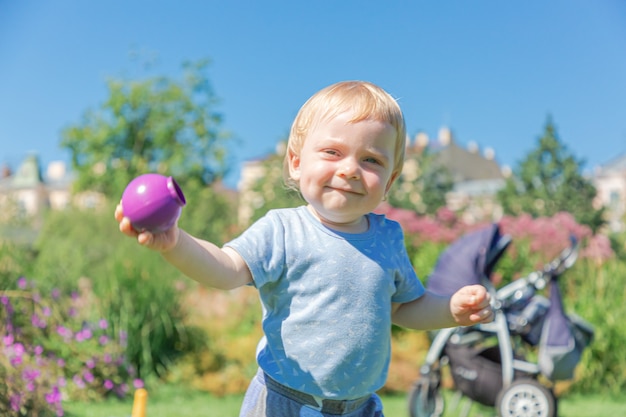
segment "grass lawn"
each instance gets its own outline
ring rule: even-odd
[[[217,398],[205,393],[191,391],[175,386],[164,386],[155,388],[149,392],[146,417],[238,417],[242,396],[232,396]],[[589,396],[570,396],[563,398],[559,401],[559,417],[621,416],[626,416],[626,401],[606,398],[595,395]],[[130,417],[132,409],[132,400],[123,401],[109,400],[104,402],[92,403],[65,403],[66,417]],[[407,402],[407,396],[385,396],[383,400],[386,417],[408,417]],[[477,405],[472,405],[470,416],[475,417],[495,417],[495,410]],[[450,396],[446,394],[447,417],[458,415],[458,411],[450,410],[452,401]]]

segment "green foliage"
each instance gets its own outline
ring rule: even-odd
[[[235,417],[239,416],[240,407],[243,400],[243,395],[235,395],[223,397],[217,397],[203,392],[195,391],[180,385],[163,385],[150,390],[148,401],[148,417],[198,417],[198,410],[211,410],[211,415],[223,417]],[[605,396],[586,393],[585,395],[569,396],[559,399],[559,415],[570,417],[609,416],[621,416],[626,415],[626,404],[620,398],[610,399]],[[109,400],[101,403],[73,402],[67,404],[68,416],[73,417],[83,416],[96,417],[127,416],[132,408],[132,404],[130,400],[123,402]],[[468,416],[492,416],[496,411],[492,408],[484,406],[477,403],[469,404],[466,399],[460,401],[451,390],[442,389],[445,404],[444,417],[459,417],[461,409],[466,412],[465,406],[469,412]],[[381,398],[386,416],[407,416],[408,399],[406,395],[386,395],[382,394]]]
[[[530,152],[506,182],[505,187],[497,193],[498,199],[504,210],[505,214],[516,215],[527,213],[534,217],[551,216],[563,210],[572,213],[578,222],[590,226],[595,232],[603,223],[603,209],[597,210],[591,205],[596,194],[596,190],[592,183],[580,173],[583,161],[576,159],[559,139],[555,126],[552,121],[548,118],[543,135],[539,139],[536,148]]]
[[[626,349],[626,326],[623,319],[626,315],[626,264],[617,260],[598,264],[590,260],[581,260],[563,278],[561,285],[565,290],[564,298],[567,310],[571,310],[591,323],[595,328],[594,340],[584,354],[583,359],[577,370],[577,379],[571,390],[582,394],[590,392],[604,393],[619,397],[626,391]]]
[[[76,174],[75,191],[87,190],[100,192],[110,197],[118,197],[130,180],[143,173],[150,172],[173,175],[182,186],[194,179],[206,185],[223,176],[226,170],[226,140],[228,136],[221,128],[222,116],[213,110],[217,101],[206,74],[207,60],[197,63],[185,64],[182,80],[178,80],[162,77],[149,78],[145,80],[129,80],[113,79],[108,82],[108,98],[97,111],[86,111],[81,122],[63,130],[61,145],[71,152],[73,169]]]
[[[429,152],[428,148],[421,148],[419,152],[408,155],[402,173],[390,190],[388,198],[390,204],[395,207],[412,210],[420,214],[434,214],[442,207],[446,206],[445,196],[453,187],[452,175],[443,165],[437,163],[434,155]]]
[[[196,181],[188,181],[183,189],[187,203],[182,212],[179,224],[180,227],[192,234],[208,241],[220,243],[230,239],[236,231],[234,226],[237,222],[237,212],[234,198],[227,193],[218,191],[215,187],[208,187]]]
[[[439,257],[447,245],[440,242],[423,242],[418,245],[414,239],[407,239],[407,250],[413,266],[422,281],[423,284],[426,284],[428,276],[432,273]]]
[[[154,259],[156,254],[150,253],[137,254],[130,259],[119,251],[115,255],[118,260],[110,263],[108,274],[110,278],[100,283],[99,298],[106,309],[106,317],[113,328],[127,336],[126,354],[141,378],[162,377],[178,358],[189,352],[203,347],[204,335],[193,328],[185,326],[185,315],[181,306],[181,285],[177,286],[176,275],[172,268],[165,265],[163,260]]]
[[[184,315],[181,309],[181,295],[177,287],[182,278],[178,272],[155,253],[141,247],[117,231],[117,224],[113,218],[113,207],[109,206],[101,211],[83,211],[75,209],[51,213],[36,245],[38,252],[34,267],[38,284],[42,288],[58,287],[64,289],[74,288],[81,277],[88,277],[93,284],[94,295],[101,301],[104,309],[101,313],[109,322],[114,330],[128,335],[126,353],[142,378],[162,375],[165,369],[178,357],[201,344],[204,336],[184,325]],[[211,192],[202,194],[205,200],[211,198]],[[222,213],[223,221],[229,221],[229,216]],[[211,227],[217,227],[217,221]]]
[[[35,257],[35,253],[29,245],[18,243],[7,240],[5,241],[0,241],[0,288],[6,288],[19,276],[25,276],[30,275],[30,268],[32,265]]]
[[[81,280],[81,287],[66,294],[55,288],[49,292],[38,289],[31,280],[21,277],[0,290],[0,332],[2,339],[0,346],[0,372],[3,382],[0,392],[0,413],[4,416],[63,415],[62,398],[70,398],[76,400],[98,400],[110,395],[124,397],[133,378],[132,368],[128,366],[119,334],[112,333],[107,321],[98,317],[98,302],[85,279]]]
[[[296,207],[301,205],[305,202],[297,191],[287,187],[284,182],[283,175],[283,155],[274,154],[262,162],[261,169],[264,175],[259,175],[257,180],[252,186],[249,195],[249,203],[252,209],[251,217],[251,221],[257,220],[264,215],[271,209],[292,207]]]
[[[109,205],[99,210],[80,210],[73,207],[63,211],[50,211],[34,247],[37,252],[36,258],[32,268],[32,278],[36,280],[39,285],[47,288],[56,287],[66,290],[71,288],[75,288],[80,277],[84,276],[95,278],[100,282],[102,267],[111,260],[118,244],[122,243],[122,236],[116,229],[116,224],[113,218],[113,206]]]

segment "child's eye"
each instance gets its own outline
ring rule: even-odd
[[[382,163],[379,160],[373,157],[369,157],[364,159],[365,162],[379,165]]]

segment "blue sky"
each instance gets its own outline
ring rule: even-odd
[[[619,0],[527,0],[518,2],[497,0],[387,0],[249,1],[227,0],[146,1],[0,0],[0,161],[14,168],[31,152],[36,151],[43,164],[59,159],[69,161],[69,154],[59,147],[61,129],[80,122],[84,111],[96,108],[106,100],[106,79],[110,77],[141,77],[157,74],[179,77],[182,61],[211,58],[209,77],[221,102],[217,110],[224,115],[224,125],[237,139],[233,147],[229,184],[235,187],[241,162],[272,153],[278,140],[284,138],[300,105],[317,90],[336,81],[356,78],[376,82],[400,100],[411,136],[422,131],[435,138],[440,127],[449,126],[461,146],[475,141],[481,149],[494,148],[499,163],[515,167],[536,144],[550,113],[560,137],[574,155],[585,161],[588,170],[626,152],[626,2]],[[139,62],[154,62],[150,72],[143,71]]]

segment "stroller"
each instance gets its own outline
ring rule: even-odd
[[[496,290],[490,279],[492,270],[511,242],[510,236],[501,234],[497,223],[486,228],[470,232],[451,244],[441,255],[427,283],[427,288],[434,293],[450,295],[464,285],[483,284],[490,293],[495,316],[494,322],[467,327],[443,329],[437,332],[420,370],[420,377],[414,384],[409,394],[410,417],[437,417],[443,414],[444,400],[440,390],[443,366],[448,365],[457,393],[481,404],[495,407],[499,416],[521,416],[556,417],[557,401],[551,388],[541,383],[539,377],[551,382],[571,379],[584,349],[593,339],[594,331],[591,326],[574,314],[565,314],[557,279],[567,269],[573,265],[577,257],[577,240],[572,237],[570,246],[541,270],[535,271]],[[549,299],[536,293],[547,286],[549,290]],[[530,361],[529,356],[537,358],[536,362]],[[469,412],[469,407],[465,407],[465,417]]]

